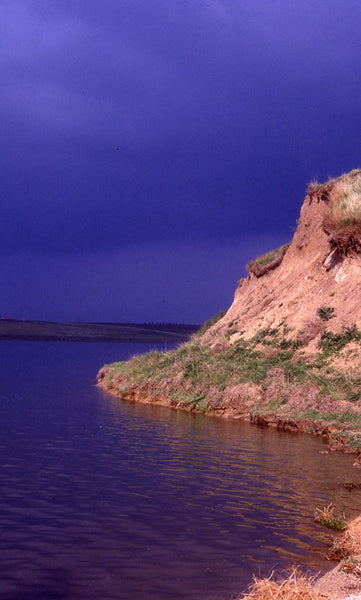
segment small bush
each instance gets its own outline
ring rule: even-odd
[[[326,558],[329,560],[336,561],[338,562],[342,560],[345,560],[349,555],[348,551],[343,548],[340,544],[340,543],[336,541],[333,544],[328,550]]]
[[[266,343],[266,338],[272,338],[276,336],[277,336],[278,330],[277,328],[273,328],[269,326],[262,329],[258,330],[258,332],[253,336],[252,341],[255,346],[259,343]]]
[[[317,309],[317,315],[321,320],[326,321],[327,321],[334,317],[334,308],[329,306],[323,306]]]
[[[360,435],[356,434],[352,435],[351,434],[349,441],[349,445],[351,448],[359,453],[361,449],[361,440]]]

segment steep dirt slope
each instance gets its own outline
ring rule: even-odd
[[[240,282],[232,305],[222,318],[208,328],[204,327],[183,346],[166,354],[154,352],[125,362],[106,366],[98,373],[98,381],[106,389],[126,400],[163,404],[184,410],[201,412],[231,418],[249,418],[258,424],[269,424],[292,431],[301,430],[325,436],[335,448],[345,448],[361,455],[361,169],[321,185],[311,184],[303,205],[297,230],[291,244],[256,259],[248,266],[249,276]]]
[[[357,223],[332,224],[329,217],[333,207],[349,184],[356,190],[361,189],[361,171],[354,171],[349,174],[323,185],[311,185],[303,204],[296,233],[278,266],[273,266],[272,261],[263,265],[264,274],[257,276],[257,260],[250,264],[248,278],[241,280],[232,305],[223,318],[204,335],[204,343],[215,344],[226,334],[232,344],[241,338],[248,339],[264,328],[285,325],[290,329],[289,336],[294,338],[299,335],[310,351],[314,351],[323,330],[336,332],[345,327],[361,327],[361,255]],[[358,204],[361,216],[361,193]],[[268,261],[266,256],[258,262]]]

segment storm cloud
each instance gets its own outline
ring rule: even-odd
[[[325,0],[291,3],[286,0],[139,0],[105,1],[5,0],[1,3],[0,42],[1,95],[0,243],[3,277],[7,277],[1,312],[40,318],[90,318],[123,319],[193,320],[201,320],[231,301],[230,291],[253,252],[264,251],[291,238],[306,187],[312,179],[322,180],[360,166],[361,86],[361,9],[358,0]],[[81,282],[81,291],[71,299],[63,288],[49,297],[49,304],[35,301],[40,287],[52,289],[52,274],[58,269],[62,277]],[[122,289],[128,288],[127,303],[117,285],[104,296],[104,280],[97,288],[93,261],[109,282],[117,280],[117,270],[122,263]],[[227,263],[228,281],[205,278],[215,261],[214,249]],[[140,280],[153,287],[149,305],[139,309]],[[165,290],[166,303],[157,303],[157,289]],[[174,288],[165,257],[180,285]],[[146,267],[143,258],[148,252],[152,259]],[[202,280],[203,300],[197,286]],[[181,260],[191,253],[193,261]]]

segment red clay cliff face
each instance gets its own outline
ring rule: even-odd
[[[311,185],[302,207],[297,230],[290,244],[255,260],[250,264],[248,277],[241,281],[231,306],[224,316],[201,335],[195,336],[189,343],[166,355],[155,353],[103,368],[98,375],[100,385],[125,400],[161,404],[184,410],[200,412],[228,418],[248,418],[261,425],[266,424],[291,431],[301,430],[323,436],[331,442],[333,449],[348,449],[361,455],[361,252],[361,171],[356,171],[320,186]]]
[[[324,329],[336,332],[345,327],[361,327],[361,252],[361,238],[355,226],[345,227],[339,232],[331,228],[327,221],[335,188],[343,178],[320,186],[312,185],[304,201],[296,233],[278,265],[260,276],[256,276],[251,272],[248,277],[241,281],[235,295],[233,303],[223,318],[207,331],[203,339],[204,343],[215,345],[226,331],[231,343],[242,337],[247,340],[264,328],[285,325],[290,329],[290,338],[300,334],[312,352],[316,347],[315,340],[319,340],[321,334]],[[322,307],[329,307],[332,318],[326,321],[321,319],[316,312]],[[361,182],[361,172],[356,172],[356,176]]]

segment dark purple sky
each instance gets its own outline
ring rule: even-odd
[[[254,257],[291,239],[307,185],[314,177],[320,181],[361,166],[361,3],[357,0],[103,0],[2,0],[0,8],[1,221],[0,244],[1,316],[65,320],[201,322],[231,304],[237,280],[245,274],[245,264]]]

